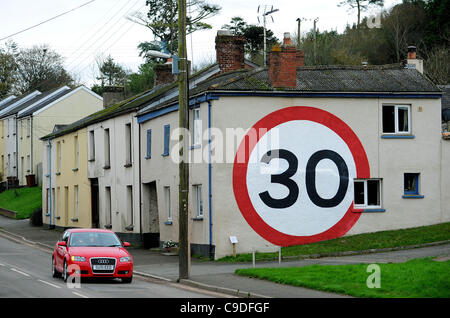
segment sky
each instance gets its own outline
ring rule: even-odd
[[[126,18],[136,12],[146,13],[149,9],[145,5],[146,0],[96,0],[90,3],[91,0],[0,0],[0,39],[4,38],[68,11],[77,8],[62,16],[0,42],[0,48],[9,40],[14,40],[22,49],[36,45],[47,44],[64,58],[65,67],[80,83],[89,86],[95,83],[98,75],[97,61],[109,55],[118,63],[132,72],[136,72],[143,61],[136,46],[141,42],[155,40],[154,36],[148,28],[130,21]],[[344,7],[338,7],[339,0],[309,0],[205,0],[209,3],[216,4],[222,8],[219,14],[204,21],[213,26],[211,30],[199,31],[187,37],[188,57],[194,65],[204,65],[215,62],[215,36],[224,24],[229,23],[232,17],[240,16],[249,24],[258,24],[258,6],[260,6],[260,16],[265,7],[279,9],[267,23],[267,28],[272,30],[278,39],[282,39],[284,32],[297,33],[297,18],[302,18],[301,29],[303,33],[313,28],[313,19],[318,18],[317,27],[321,30],[336,30],[341,33],[347,24],[356,23],[356,12]],[[362,16],[372,16],[383,10],[378,7],[365,12]],[[384,8],[390,8],[402,0],[385,0]]]

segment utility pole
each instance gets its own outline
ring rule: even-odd
[[[179,152],[180,159],[179,166],[179,279],[188,279],[190,275],[190,244],[189,221],[188,207],[189,185],[189,181],[188,148],[188,131],[189,127],[188,112],[188,103],[189,99],[188,92],[188,70],[186,40],[186,0],[178,0],[178,43],[179,65],[179,128],[180,132],[179,139],[179,143],[180,147]]]

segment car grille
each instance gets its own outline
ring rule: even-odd
[[[116,259],[114,258],[91,258],[90,261],[93,274],[113,274],[115,270],[116,264]]]

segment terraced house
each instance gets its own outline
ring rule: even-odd
[[[5,150],[6,165],[6,177],[16,179],[19,185],[32,185],[42,183],[42,148],[40,138],[52,131],[55,125],[62,125],[70,123],[102,108],[102,98],[84,86],[72,88],[66,86],[43,93],[36,91],[27,95],[16,102],[12,102],[0,111],[0,119],[6,128],[4,136]]]
[[[255,251],[275,251],[277,247],[314,242],[351,234],[412,227],[447,222],[450,218],[448,187],[450,172],[447,162],[450,157],[450,146],[441,133],[441,91],[413,65],[421,65],[412,50],[405,64],[378,66],[346,66],[308,67],[303,65],[303,53],[292,46],[289,35],[285,35],[284,44],[271,49],[269,67],[245,67],[242,39],[220,31],[216,39],[217,63],[190,78],[190,165],[190,231],[191,253],[207,255],[217,258],[232,253],[234,243],[238,253]],[[53,140],[81,128],[87,127],[88,177],[90,181],[93,206],[92,226],[111,228],[122,235],[142,240],[151,246],[170,240],[178,241],[178,131],[178,86],[174,83],[162,86],[99,112],[46,137]]]

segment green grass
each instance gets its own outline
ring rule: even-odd
[[[326,254],[349,251],[360,251],[374,249],[391,248],[450,240],[450,222],[440,224],[399,230],[384,231],[347,236],[336,239],[309,244],[286,247],[282,247],[282,258],[301,258],[305,255],[322,254]],[[252,254],[238,254],[235,258],[228,256],[217,260],[224,262],[252,262]],[[278,253],[256,253],[256,260],[261,261],[274,260],[278,259]]]
[[[450,298],[450,261],[442,262],[435,261],[429,258],[411,260],[404,263],[377,264],[380,266],[379,276],[380,288],[368,288],[367,281],[374,282],[373,277],[374,271],[367,272],[369,264],[345,265],[317,265],[289,268],[272,268],[240,269],[235,272],[238,275],[263,279],[278,283],[310,288],[318,290],[360,297],[395,298]]]
[[[38,208],[42,208],[42,191],[41,187],[27,187],[25,188],[11,189],[0,193],[0,207],[17,212],[16,219],[22,219],[29,218],[33,211]]]

